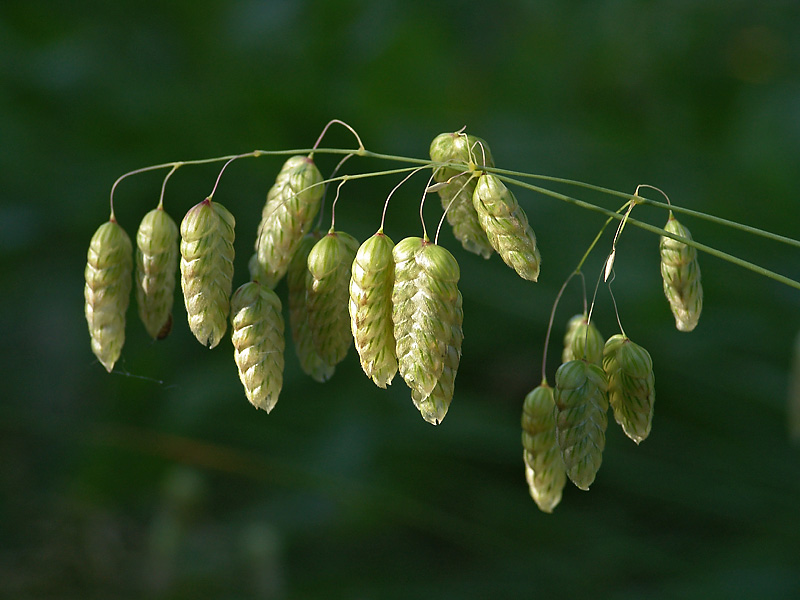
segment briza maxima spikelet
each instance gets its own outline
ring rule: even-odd
[[[477,214],[473,205],[472,198],[477,181],[477,174],[472,172],[462,173],[463,169],[440,167],[434,171],[434,179],[438,182],[450,182],[443,188],[438,190],[443,208],[447,211],[446,216],[455,236],[466,250],[489,259],[493,250],[479,222]],[[454,162],[493,167],[494,163],[488,146],[484,140],[464,133],[441,133],[430,144],[430,155],[432,160],[438,162]]]
[[[525,213],[510,190],[494,174],[484,173],[479,177],[473,196],[473,201],[480,223],[493,247],[502,258],[504,262],[515,270],[523,279],[537,281],[540,269],[541,258],[536,242],[536,238]]]
[[[663,235],[660,239],[661,270],[664,291],[674,316],[677,330],[687,332],[692,331],[698,323],[703,305],[703,290],[701,282],[701,274],[697,258],[696,248]],[[692,240],[691,233],[670,213],[668,221],[664,228],[668,232]]]
[[[85,270],[85,314],[91,339],[92,351],[108,372],[112,371],[114,365],[119,358],[125,339],[125,314],[129,305],[132,280],[133,253],[130,238],[113,218],[100,226],[92,237],[87,255],[87,262]]]
[[[522,426],[522,440],[526,479],[528,483],[530,493],[540,510],[549,514],[559,504],[567,478],[561,452],[555,437],[555,412],[554,389],[544,382],[525,397],[521,422]]]
[[[396,346],[392,316],[392,292],[394,281],[394,262],[392,252],[394,245],[391,239],[380,230],[360,246],[353,261],[349,289],[349,312],[352,333],[362,368],[378,387],[384,388],[391,383],[397,371]]]
[[[298,155],[290,158],[285,162],[267,196],[267,200],[263,209],[255,246],[260,280],[263,284],[272,287],[283,277],[294,254],[304,235],[309,231],[318,212],[323,193],[322,176],[312,159],[307,156]],[[251,263],[251,272],[255,268]]]
[[[179,253],[179,232],[177,223],[159,206],[147,213],[141,221],[137,234],[136,270],[137,300],[139,316],[149,335],[154,339],[163,339],[169,334],[172,324],[172,312]]]
[[[302,370],[318,382],[324,382],[331,378],[335,370],[335,366],[324,362],[317,351],[314,342],[309,322],[309,314],[307,302],[307,290],[311,285],[313,278],[308,269],[308,256],[310,251],[321,237],[315,233],[310,233],[303,237],[288,267],[287,278],[290,326],[296,354],[299,360]]]
[[[587,490],[594,480],[602,461],[602,455],[605,445],[608,404],[606,375],[600,367],[583,360],[574,360],[561,365],[556,373],[554,398],[556,406],[556,437],[569,479],[580,489]]]
[[[284,323],[281,310],[281,302],[273,290],[253,281],[244,284],[236,290],[231,298],[232,343],[234,348],[234,356],[240,379],[244,387],[246,396],[252,405],[269,413],[277,403],[283,382],[284,358]]]
[[[603,337],[593,323],[589,322],[586,314],[579,314],[572,317],[568,322],[564,340],[564,347],[562,355],[562,364],[572,360],[584,358],[590,362],[602,366],[604,341]]]
[[[463,315],[457,283],[461,273],[456,260],[446,249],[421,238],[411,237],[403,240],[395,246],[393,253],[395,264],[395,280],[392,297],[394,330],[399,372],[411,390],[414,402],[420,409],[425,419],[435,424],[441,421],[452,397],[455,375],[461,351]]]
[[[648,351],[621,334],[616,334],[605,343],[603,362],[603,366],[608,378],[608,394],[616,422],[622,427],[625,434],[639,445],[650,433],[654,409],[655,394],[653,364]]]
[[[358,241],[347,233],[331,231],[317,242],[309,253],[307,262],[308,270],[312,277],[310,286],[306,291],[309,323],[315,347],[320,357],[326,364],[335,365],[343,360],[353,342],[348,309],[349,299],[349,286],[352,264],[359,246]]]
[[[232,214],[220,204],[207,198],[189,210],[181,223],[181,259],[180,264],[181,282],[190,329],[201,344],[213,348],[220,342],[227,328],[232,286],[234,250],[233,246],[235,220]]]

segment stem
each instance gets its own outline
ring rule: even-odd
[[[554,301],[549,320],[544,346],[542,364],[542,381],[546,383],[546,365],[549,343],[556,310],[562,296],[568,284],[575,275],[580,273],[576,270],[569,275],[562,285]]]
[[[163,182],[158,205],[157,208],[163,210],[163,202],[165,194],[165,190],[167,182],[169,179],[175,172],[179,167],[179,165],[175,165],[168,173],[165,177]]]
[[[338,119],[331,119],[325,126],[309,154],[309,158],[313,158],[314,151],[315,151],[321,142],[331,125],[336,124],[340,124],[349,130],[356,138],[359,146],[356,154],[360,155],[365,152],[365,148],[361,139],[357,132],[348,124]]]
[[[221,179],[222,175],[228,166],[235,160],[246,157],[258,157],[257,151],[252,152],[238,155],[232,157],[224,164],[219,173],[214,186],[211,192],[208,197],[210,201],[213,197],[214,193],[215,193]]]
[[[389,201],[392,196],[397,190],[403,184],[415,174],[420,171],[426,167],[415,167],[417,168],[412,168],[411,172],[406,175],[399,183],[395,185],[388,195],[384,203],[380,227],[378,231],[383,231],[385,222],[385,217],[388,206]],[[402,169],[399,171],[404,172],[409,169]]]

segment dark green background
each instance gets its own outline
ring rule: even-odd
[[[0,232],[3,377],[0,425],[0,596],[11,598],[554,598],[786,598],[800,592],[800,454],[787,435],[785,403],[800,292],[701,255],[707,307],[695,333],[677,333],[662,293],[655,236],[629,227],[619,242],[614,289],[624,328],[654,356],[658,398],[652,436],[638,448],[611,421],[602,469],[589,494],[569,485],[553,516],[540,513],[528,495],[523,473],[519,423],[522,398],[538,381],[547,320],[556,292],[602,223],[602,217],[526,191],[517,194],[537,234],[544,262],[539,284],[525,283],[499,261],[466,254],[445,229],[440,240],[461,263],[465,339],[455,398],[444,424],[434,428],[419,418],[399,377],[389,391],[378,390],[363,376],[353,351],[324,386],[303,376],[290,349],[281,400],[270,416],[249,407],[239,383],[228,339],[209,352],[190,335],[178,297],[174,332],[165,342],[151,343],[131,306],[123,356],[110,376],[92,356],[83,313],[82,274],[91,233],[108,217],[108,191],[119,174],[151,164],[251,151],[310,147],[329,118],[345,119],[358,130],[369,150],[424,158],[434,135],[462,127],[489,140],[498,166],[586,181],[627,192],[644,182],[666,190],[673,202],[798,238],[800,149],[800,5],[793,0],[454,2],[409,1],[63,2],[4,0],[0,6]],[[235,286],[243,283],[261,207],[282,159],[241,160],[228,168],[215,197],[237,217]],[[798,279],[798,251],[686,217],[695,238]],[[364,240],[373,232],[396,176],[347,184],[337,206],[337,226]],[[117,217],[132,237],[144,212],[155,206],[164,171],[127,179],[117,190]],[[210,192],[219,164],[179,169],[167,187],[166,209],[177,219]],[[421,234],[416,214],[422,179],[403,186],[390,204],[386,231],[394,239]],[[565,321],[581,308],[580,285],[569,287],[557,315],[548,371],[552,381]],[[617,332],[611,297],[601,288],[595,313],[606,336]],[[561,190],[616,210],[619,200],[562,186]],[[612,240],[609,231],[586,269],[592,281]],[[323,145],[352,147],[352,136],[335,127]],[[633,216],[661,226],[666,214],[643,206]],[[353,159],[349,172],[392,167],[390,163]],[[425,212],[429,228],[441,214],[434,201]],[[319,155],[320,169],[329,174],[337,158]]]

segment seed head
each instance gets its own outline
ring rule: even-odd
[[[604,339],[594,324],[589,322],[587,314],[579,314],[572,317],[568,322],[564,342],[564,349],[562,355],[562,362],[566,363],[572,360],[584,358],[593,364],[602,365]]]
[[[610,337],[605,345],[603,359],[603,368],[607,375],[609,401],[613,409],[615,420],[619,423],[626,435],[638,444],[650,434],[653,415],[655,395],[652,359],[646,350],[621,334]]]
[[[147,213],[141,222],[137,234],[136,271],[137,301],[140,318],[150,336],[154,339],[162,339],[168,335],[172,325],[172,310],[179,252],[178,238],[179,234],[178,227],[173,219],[161,208],[156,208]]]
[[[661,270],[664,292],[673,313],[677,329],[686,332],[692,331],[698,323],[703,303],[703,289],[701,283],[701,274],[695,248],[663,235],[660,240]],[[691,240],[691,234],[671,213],[664,229],[669,232]]]

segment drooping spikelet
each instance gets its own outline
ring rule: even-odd
[[[493,247],[500,255],[505,263],[511,267],[523,278],[535,282],[538,278],[541,260],[534,233],[528,222],[525,212],[519,205],[513,193],[494,174],[484,173],[478,179],[473,196],[473,205],[477,212],[479,221]]]
[[[353,341],[348,310],[349,298],[349,286],[352,264],[360,243],[347,233],[331,231],[316,243],[308,255],[308,270],[312,277],[311,284],[306,292],[309,323],[315,347],[320,357],[326,364],[335,365],[344,359]]]
[[[674,316],[677,330],[688,332],[696,327],[702,310],[703,300],[703,291],[701,283],[701,274],[698,262],[696,249],[684,243],[662,235],[660,241],[661,269],[664,291]],[[668,221],[664,228],[666,231],[691,240],[691,235],[688,229],[679,222],[670,211]]]
[[[302,370],[318,382],[324,382],[331,378],[336,366],[324,362],[315,347],[309,322],[309,314],[307,302],[307,290],[311,285],[313,278],[308,269],[308,256],[310,251],[319,239],[319,235],[311,232],[303,237],[289,265],[287,273],[287,279],[290,325],[296,354],[299,360]]]
[[[147,213],[141,222],[137,234],[136,270],[137,300],[139,316],[149,335],[155,339],[163,339],[169,334],[172,324],[172,311],[178,263],[179,249],[178,241],[179,233],[177,223],[159,206]]]
[[[457,169],[441,167],[434,172],[434,179],[438,182],[450,181],[447,185],[438,191],[448,221],[453,229],[454,235],[466,250],[489,258],[493,250],[478,220],[478,216],[473,205],[472,199],[477,180],[477,173],[462,173],[462,169]],[[494,163],[488,146],[484,140],[464,133],[441,133],[430,144],[430,155],[432,160],[438,162],[455,162],[493,167]]]
[[[392,252],[394,245],[391,239],[379,230],[360,246],[353,262],[349,290],[350,295],[349,308],[352,333],[363,371],[380,387],[384,388],[391,383],[397,371],[396,346],[392,316],[392,290],[394,282],[394,263]]]
[[[411,237],[403,240],[395,246],[393,253],[395,264],[395,279],[392,296],[394,331],[399,372],[412,391],[412,398],[426,420],[434,424],[441,422],[452,398],[455,376],[461,352],[463,314],[457,283],[461,273],[456,260],[446,249],[421,238]]]
[[[600,367],[584,360],[580,359],[562,364],[556,372],[554,399],[556,406],[556,437],[568,477],[579,489],[588,490],[600,467],[605,443],[608,404],[606,375]]]
[[[181,282],[190,329],[201,344],[214,348],[226,332],[232,286],[234,250],[233,246],[235,220],[232,214],[220,204],[207,199],[189,209],[181,224],[181,241],[180,248],[182,257],[180,262]]]
[[[252,281],[244,284],[236,290],[231,298],[232,343],[234,348],[234,357],[245,393],[251,404],[269,413],[277,403],[283,380],[284,358],[284,323],[281,311],[281,302],[273,291],[260,283]]]
[[[650,434],[653,415],[655,395],[652,359],[646,350],[621,334],[610,337],[604,346],[603,367],[608,379],[608,394],[615,418],[627,436],[638,444]]]
[[[522,423],[522,439],[526,478],[532,498],[543,512],[550,513],[559,504],[567,478],[561,451],[556,440],[555,405],[553,388],[544,382],[526,396],[523,406]]]
[[[127,234],[113,218],[100,226],[92,237],[87,255],[87,264],[85,270],[85,314],[91,339],[92,351],[107,371],[111,372],[121,353],[125,338],[125,316],[130,298],[133,256],[131,241]]]
[[[288,265],[303,237],[310,229],[318,212],[323,193],[322,176],[312,159],[307,156],[293,156],[285,162],[267,196],[267,200],[263,209],[255,246],[257,258],[257,263],[260,268],[259,280],[265,285],[273,288],[286,272]]]
[[[604,340],[594,323],[589,323],[587,314],[578,314],[569,319],[564,339],[564,347],[562,355],[562,364],[572,360],[584,358],[592,363],[602,366]]]

